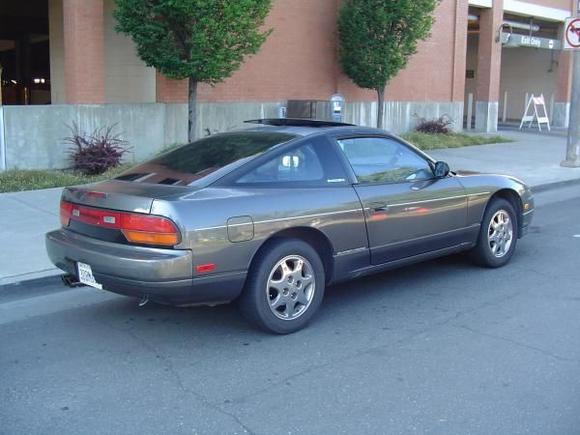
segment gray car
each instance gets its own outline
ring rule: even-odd
[[[530,189],[522,182],[508,176],[454,173],[445,162],[438,162],[396,136],[380,130],[326,122],[282,119],[253,121],[256,125],[245,130],[214,135],[181,147],[134,168],[111,181],[64,189],[61,204],[61,228],[46,235],[47,252],[53,263],[67,273],[66,281],[72,284],[80,283],[149,301],[182,306],[202,304],[211,305],[236,301],[245,317],[263,329],[277,333],[289,333],[304,327],[321,305],[326,285],[465,250],[478,264],[489,267],[505,266],[515,252],[517,240],[525,234],[535,209]]]

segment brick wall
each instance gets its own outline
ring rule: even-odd
[[[172,80],[167,78],[158,72],[156,74],[156,101],[163,103],[184,103],[188,101],[188,80]]]
[[[358,87],[342,74],[337,63],[336,48],[336,17],[340,0],[276,0],[266,24],[273,32],[258,54],[249,58],[232,77],[212,88],[204,84],[200,86],[199,100],[209,102],[246,101],[277,101],[291,99],[327,99],[335,92],[342,92],[348,101],[367,101],[375,99],[375,93]],[[394,79],[387,90],[387,99],[402,101],[463,101],[463,84],[456,79],[464,74],[465,56],[464,42],[456,45],[456,23],[460,23],[458,29],[458,37],[465,41],[466,35],[466,16],[458,20],[457,10],[467,12],[467,0],[443,0],[436,10],[436,21],[430,39],[421,43],[417,54],[411,59],[407,68]],[[187,101],[187,84],[183,82],[173,82],[159,76],[157,82],[157,100],[165,102]]]
[[[64,58],[64,68],[66,101],[71,104],[80,103],[105,103],[104,58],[104,13],[102,0],[63,0]]]
[[[461,44],[455,53],[455,38],[456,6],[459,2],[465,11],[465,26],[458,28],[458,38],[466,41],[467,17],[467,0],[443,0],[436,10],[436,20],[431,33],[431,37],[419,44],[418,51],[415,55],[411,57],[406,68],[393,79],[387,88],[385,99],[399,101],[463,101],[463,89],[460,84],[460,97],[453,97],[454,64],[460,65],[461,75],[465,75],[465,63],[466,51]],[[375,99],[377,93],[356,87],[349,78],[340,73],[339,82],[339,90],[349,101],[363,101]]]
[[[200,96],[201,101],[234,101],[238,100],[272,101],[288,99],[327,99],[335,91],[336,59],[336,48],[335,41],[337,0],[276,0],[265,25],[274,30],[258,54],[248,59],[239,71],[229,79],[213,88],[206,85],[201,85]]]

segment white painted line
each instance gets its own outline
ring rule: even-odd
[[[580,238],[580,234],[576,234],[572,236],[575,238]]]

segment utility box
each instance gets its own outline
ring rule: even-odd
[[[327,100],[288,100],[287,105],[286,117],[294,119],[306,119],[332,121],[332,115],[331,102]]]

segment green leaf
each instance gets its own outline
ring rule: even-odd
[[[138,54],[148,66],[152,66],[168,77],[175,79],[193,78],[198,82],[205,82],[213,85],[231,76],[241,66],[246,56],[257,53],[271,31],[264,28],[264,23],[271,7],[271,0],[116,0],[116,9],[113,14],[117,21],[116,29],[130,36],[136,44]]]
[[[339,46],[339,61],[344,71],[355,83],[361,87],[379,91],[384,89],[387,84],[401,69],[405,67],[410,56],[416,52],[418,42],[428,37],[433,23],[433,12],[439,0],[346,0],[339,12],[338,24]]]

